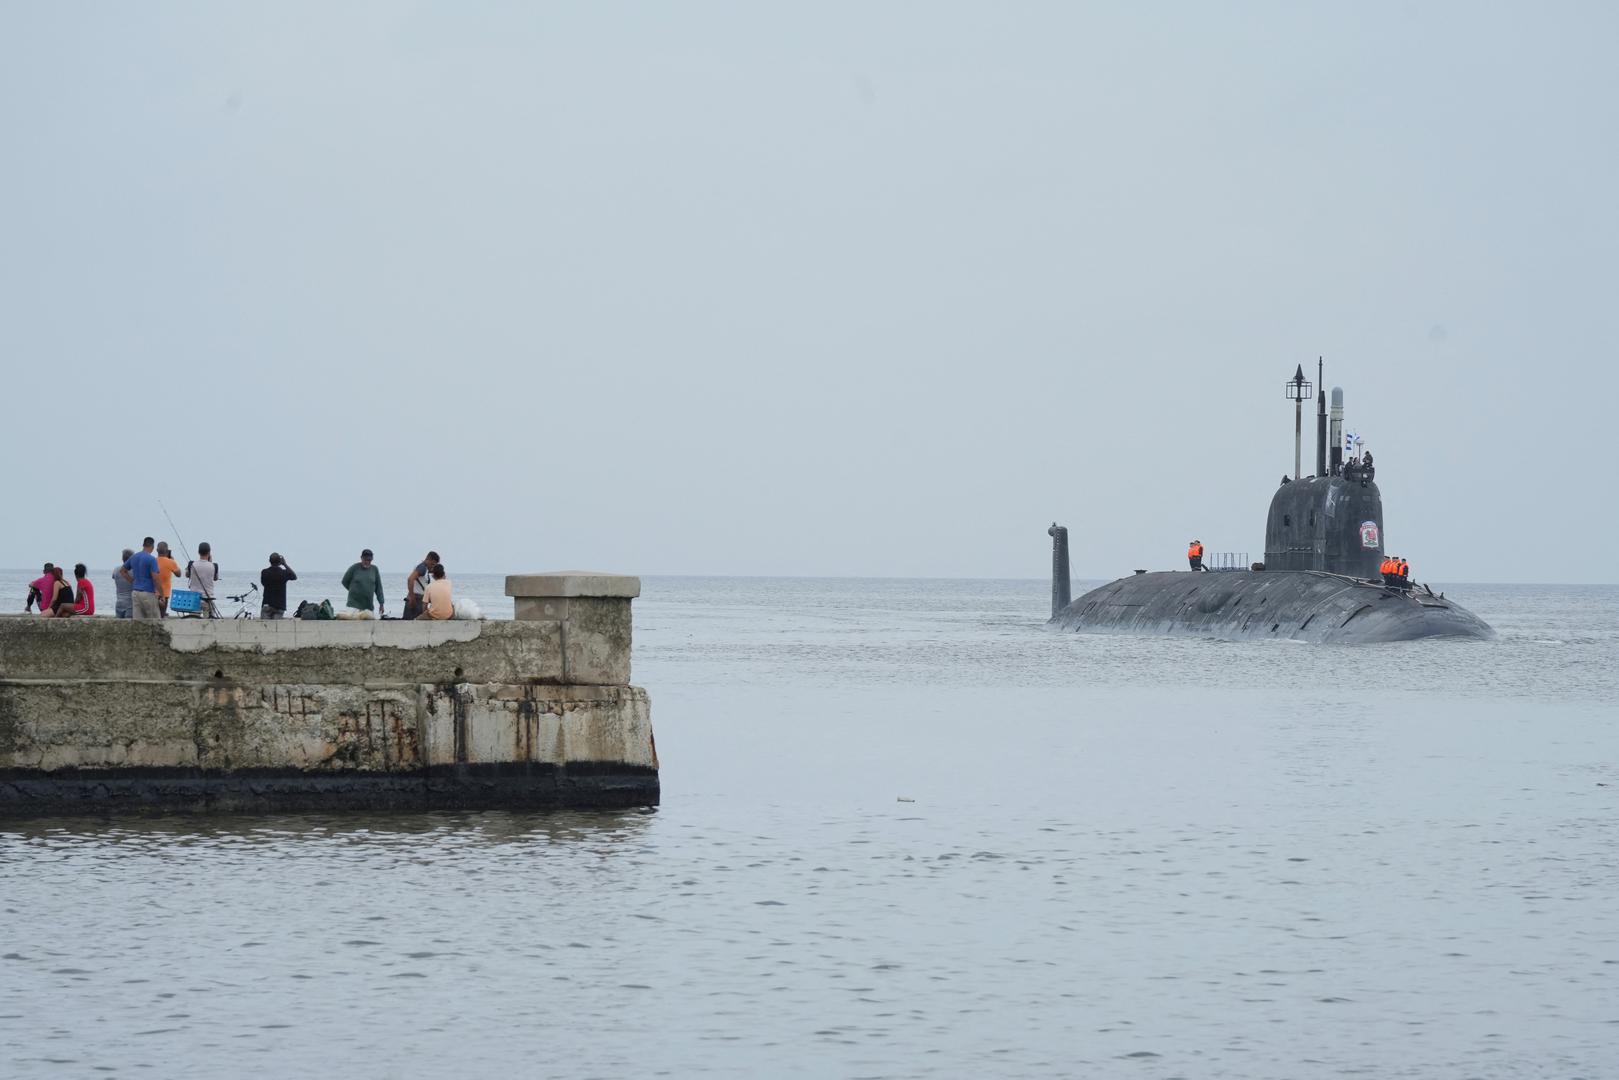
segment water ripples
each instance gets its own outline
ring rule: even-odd
[[[8,1076],[412,1075],[1017,1077],[1600,1076],[1611,1070],[1619,972],[1619,844],[1611,827],[1619,791],[1611,744],[1616,601],[1580,600],[1560,619],[1556,594],[1482,590],[1474,606],[1504,630],[1500,642],[1333,649],[1081,637],[1041,631],[1039,583],[693,582],[649,591],[638,610],[637,679],[653,689],[666,799],[660,813],[70,820],[0,825],[0,1051]]]

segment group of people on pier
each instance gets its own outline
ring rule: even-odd
[[[119,566],[111,573],[115,591],[115,616],[122,619],[155,620],[169,617],[175,580],[183,578],[189,590],[197,594],[197,616],[217,618],[216,591],[222,575],[208,542],[199,543],[196,556],[182,571],[167,542],[147,536],[139,550],[124,548]],[[24,611],[29,613],[37,607],[42,618],[94,617],[96,609],[95,589],[84,563],[75,564],[70,580],[63,568],[47,561],[41,576],[29,583]],[[454,612],[452,585],[438,553],[430,550],[407,576],[402,619],[450,620]],[[346,605],[334,618],[387,618],[382,576],[368,547],[342,577]],[[280,553],[272,552],[259,576],[262,595],[259,618],[280,620],[288,610],[287,585],[299,577]]]
[[[444,565],[437,551],[429,551],[407,576],[403,618],[440,620],[453,618],[453,597],[451,583]],[[385,598],[380,570],[373,563],[374,553],[368,548],[361,551],[360,561],[350,566],[342,578],[342,585],[347,591],[347,613],[337,617],[369,618],[374,597],[378,616],[386,617]]]
[[[30,582],[24,612],[31,611],[37,603],[41,616],[62,618],[95,614],[95,592],[85,564],[79,563],[72,568],[73,576],[71,582],[65,575],[63,568],[48,562],[43,565],[43,576]]]

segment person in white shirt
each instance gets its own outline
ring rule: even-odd
[[[207,618],[218,617],[214,604],[215,587],[220,575],[218,567],[211,559],[211,545],[207,542],[203,542],[198,545],[197,558],[187,565],[186,576],[189,588],[201,595],[202,613]]]

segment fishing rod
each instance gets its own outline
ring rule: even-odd
[[[182,548],[182,552],[186,555],[188,567],[192,562],[192,558],[179,531],[162,500],[158,499],[160,508],[174,533],[178,542]]]

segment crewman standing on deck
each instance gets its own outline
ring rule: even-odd
[[[1200,540],[1195,539],[1190,542],[1187,553],[1191,571],[1204,571],[1203,561],[1203,546]]]
[[[1391,587],[1395,585],[1397,564],[1393,556],[1387,554],[1380,564],[1380,571],[1384,585]]]

